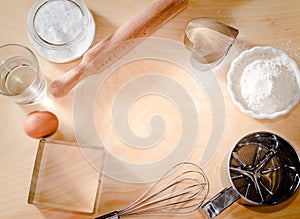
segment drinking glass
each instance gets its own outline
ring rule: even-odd
[[[44,78],[42,74],[40,73],[38,60],[32,51],[26,47],[18,44],[8,44],[0,47],[0,94],[8,97],[8,98],[13,100],[17,103],[22,105],[31,104],[38,102],[42,99],[46,92],[46,83]]]

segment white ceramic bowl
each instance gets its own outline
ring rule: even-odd
[[[243,51],[232,63],[227,75],[227,83],[228,81],[227,88],[229,93],[234,104],[238,106],[241,111],[255,118],[260,119],[274,119],[282,115],[286,114],[299,102],[300,96],[300,72],[296,62],[292,59],[285,53],[272,47],[262,47],[258,46],[252,48],[248,50]],[[256,112],[248,107],[243,98],[241,92],[240,83],[240,79],[242,75],[244,68],[249,64],[258,59],[274,58],[278,57],[288,63],[292,70],[295,74],[297,82],[299,89],[297,93],[293,96],[293,100],[286,106],[282,110],[274,112],[269,114],[265,113]]]

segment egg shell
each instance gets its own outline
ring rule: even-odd
[[[43,111],[37,110],[38,111],[29,112],[31,113],[27,114],[23,122],[23,128],[26,134],[31,137],[34,138],[38,139],[51,136],[52,135],[57,131],[59,123],[59,121],[56,115],[51,112],[47,111]]]

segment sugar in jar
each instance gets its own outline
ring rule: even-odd
[[[79,0],[38,0],[32,6],[28,14],[27,21],[29,36],[31,42],[34,48],[41,56],[50,61],[60,63],[68,62],[76,59],[82,56],[88,49],[92,43],[95,35],[95,23],[91,13],[83,1]]]

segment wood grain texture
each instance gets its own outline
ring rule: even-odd
[[[156,0],[145,9],[121,26],[118,30],[101,41],[83,55],[83,59],[79,66],[66,73],[65,76],[56,80],[51,84],[50,88],[51,93],[56,97],[60,97],[65,95],[82,80],[91,74],[102,72],[115,61],[137,45],[140,41],[135,41],[128,43],[124,46],[124,42],[131,40],[147,38],[172,18],[175,16],[185,8],[187,4],[187,0]]]
[[[56,113],[60,120],[59,130],[52,138],[61,140],[74,141],[75,137],[72,114],[74,96],[72,92],[68,96],[58,99],[48,93],[46,101],[39,105],[20,107],[0,96],[0,218],[11,219],[27,218],[36,219],[48,218],[55,219],[68,219],[73,218],[86,219],[126,207],[144,191],[148,185],[123,183],[104,177],[101,190],[100,199],[96,213],[92,215],[50,209],[29,205],[27,201],[31,178],[38,142],[26,136],[22,129],[22,122],[25,115],[29,112],[36,109],[48,109]],[[209,17],[233,26],[240,31],[235,47],[237,52],[255,45],[267,45],[283,50],[300,64],[300,35],[299,14],[300,2],[296,0],[285,1],[269,0],[236,0],[232,1],[222,0],[190,0],[186,9],[152,35],[182,42],[183,33],[185,26],[191,19],[199,17]],[[232,60],[237,54],[231,53],[214,73],[217,78],[223,92],[226,110],[226,124],[219,150],[204,169],[211,183],[209,197],[213,196],[223,188],[229,185],[226,166],[227,158],[234,144],[243,136],[251,132],[259,130],[273,131],[289,140],[300,152],[300,108],[299,104],[287,115],[271,121],[267,120],[256,120],[242,113],[234,106],[226,89],[226,74]],[[108,35],[112,33],[126,21],[151,4],[152,0],[84,0],[92,12],[96,22],[97,29],[94,45]],[[13,42],[25,45],[32,49],[27,34],[26,20],[27,12],[35,0],[0,0],[3,7],[0,16],[0,45]],[[295,219],[300,217],[300,197],[299,192],[288,203],[275,209],[259,208],[251,208],[235,203],[219,217],[227,219],[238,218],[248,219],[252,218],[271,219],[280,219],[284,218]],[[107,141],[114,141],[113,131],[105,130],[105,116],[109,111],[110,99],[123,83],[139,73],[133,71],[127,75],[115,75],[99,94],[106,96],[107,100],[99,99],[96,106],[99,110],[97,116],[99,122],[97,127],[100,134],[109,134],[113,137],[106,136]],[[169,126],[177,125],[177,120],[172,120],[175,110],[166,103],[159,100],[150,98],[143,103],[136,105],[133,112],[142,118],[140,124],[138,120],[132,120],[132,126],[142,135],[147,134],[149,127],[142,113],[146,116],[158,111],[161,104],[166,107],[161,113],[172,121]],[[56,64],[47,62],[35,52],[38,58],[42,73],[46,76],[48,84],[79,64],[80,60],[65,64]],[[197,103],[206,103],[207,99],[200,88],[194,83],[193,79],[180,72],[173,72],[176,79],[191,93]],[[208,116],[206,120],[202,120],[201,126],[204,130],[204,134],[210,134],[210,120]],[[190,159],[197,162],[202,151],[200,147],[195,149]],[[205,218],[199,213],[181,217],[182,218]],[[154,106],[147,111],[142,111],[143,104]],[[171,142],[179,136],[172,137],[172,131],[166,142]],[[202,138],[199,145],[205,144],[208,139]],[[122,154],[125,158],[130,159],[133,154]],[[154,151],[146,159],[153,159],[153,154],[158,152]],[[162,217],[154,216],[150,218],[178,218],[176,217]],[[209,111],[209,106],[205,105],[205,110]],[[164,152],[168,152],[169,148],[164,148]],[[110,148],[114,151],[120,148]]]

